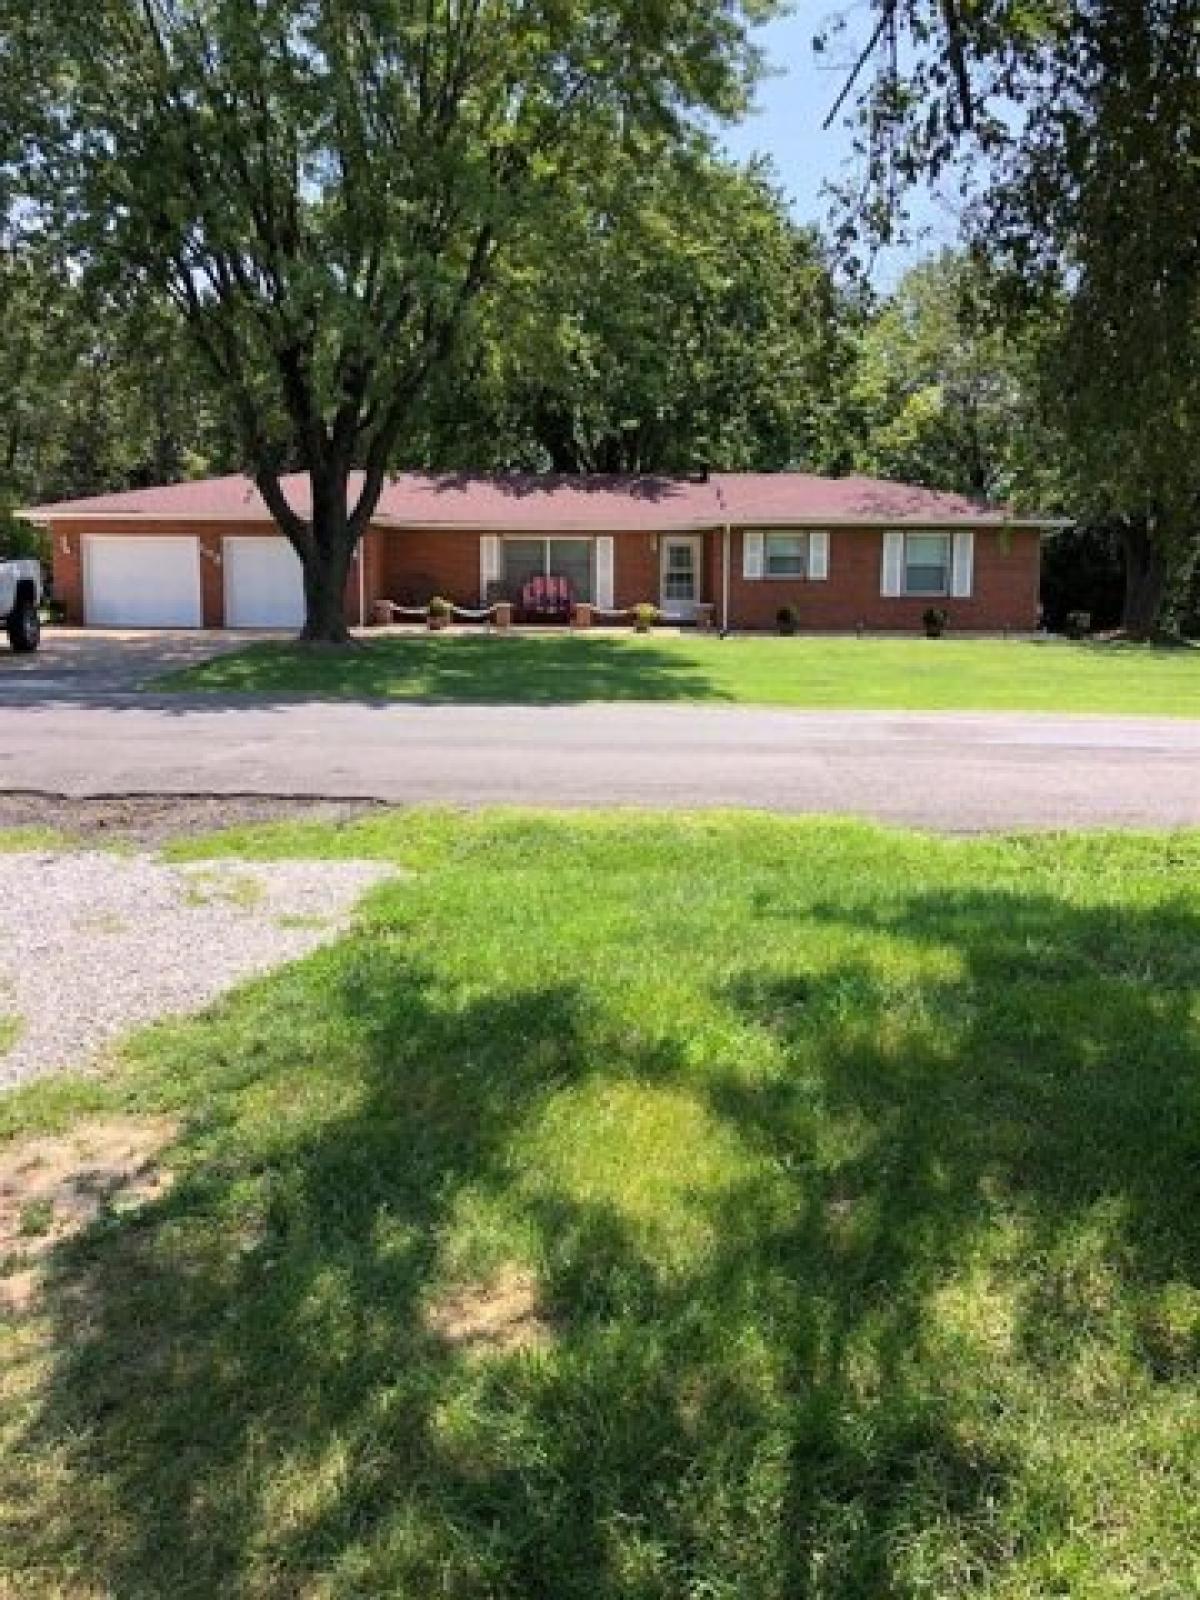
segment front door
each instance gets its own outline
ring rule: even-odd
[[[701,600],[701,566],[702,538],[698,535],[683,536],[664,536],[661,541],[661,608],[668,616],[689,619],[694,617],[697,605]]]

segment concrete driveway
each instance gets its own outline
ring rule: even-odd
[[[586,704],[539,707],[468,706],[156,696],[136,686],[165,667],[244,642],[244,636],[176,635],[153,636],[59,635],[33,667],[0,660],[0,789],[80,796],[127,794],[263,795],[477,805],[706,807],[745,806],[779,811],[851,814],[957,832],[1030,827],[1163,827],[1200,824],[1200,721],[1018,714],[801,712],[685,705]]]
[[[0,704],[32,704],[44,698],[79,698],[134,690],[168,671],[189,666],[229,650],[245,647],[248,637],[245,633],[125,630],[84,631],[46,627],[41,650],[31,655],[15,656],[0,644]]]

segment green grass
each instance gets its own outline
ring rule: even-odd
[[[57,850],[75,847],[79,841],[55,829],[37,826],[18,826],[8,828],[0,827],[0,855],[31,851]]]
[[[204,1018],[143,1033],[117,1077],[48,1084],[0,1100],[0,1135],[70,1126],[85,1111],[117,1107],[181,1116],[172,1188],[139,1214],[108,1215],[74,1245],[58,1246],[44,1310],[0,1336],[0,1590],[22,1595],[410,1597],[414,1600],[747,1600],[1194,1595],[1200,1571],[1200,834],[950,841],[835,823],[720,817],[379,814],[337,829],[296,824],[173,851],[394,858],[410,874],[373,894],[359,930],[301,964],[245,989]],[[450,1292],[529,1273],[546,1337],[539,1348],[488,1355],[445,1341],[427,1316]]]
[[[23,1031],[23,1025],[20,1018],[0,1012],[0,1058],[10,1051],[18,1041]]]
[[[517,635],[378,639],[347,653],[316,652],[290,644],[260,643],[160,679],[153,687],[184,691],[273,694],[285,693],[442,702],[547,704],[592,701],[674,701],[865,709],[997,709],[1200,716],[1200,650],[1124,645],[910,639],[661,637]]]

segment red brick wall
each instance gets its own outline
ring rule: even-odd
[[[407,603],[422,603],[436,593],[470,608],[479,605],[480,573],[480,531],[376,529],[380,544],[379,571],[379,597]],[[659,557],[653,534],[637,532],[615,534],[614,561],[614,603],[619,609],[645,601],[657,602],[659,594]]]
[[[476,531],[403,529],[376,529],[380,544],[379,578],[381,585],[379,597],[405,604],[424,604],[436,594],[465,607],[477,607],[480,603],[480,534]]]
[[[626,533],[614,535],[614,604],[617,609],[626,609],[644,602],[658,605],[661,589],[659,552],[656,538],[648,533]]]
[[[882,533],[872,529],[836,529],[831,532],[829,578],[823,582],[771,579],[747,581],[742,578],[742,536],[737,529],[731,535],[730,625],[736,628],[774,628],[777,609],[787,604],[796,608],[802,630],[919,630],[928,600],[880,596]],[[464,530],[403,530],[373,527],[363,545],[365,603],[368,619],[375,598],[426,600],[436,592],[468,607],[479,604],[480,532]],[[1032,629],[1037,623],[1041,547],[1035,531],[976,533],[974,595],[969,599],[944,601],[953,627],[971,630]],[[107,520],[101,522],[60,524],[51,528],[55,592],[71,622],[83,621],[82,539],[87,533],[142,536],[189,535],[200,540],[204,626],[221,627],[224,619],[223,568],[219,559],[224,536],[270,532],[264,525],[159,521],[153,524]],[[660,597],[659,540],[647,531],[614,534],[615,603],[620,609]],[[717,530],[704,535],[703,599],[721,604],[721,534]],[[358,622],[358,575],[352,569],[347,590],[347,616]]]
[[[1037,626],[1040,577],[1040,540],[1036,531],[976,532],[973,592],[971,598],[935,600],[906,597],[881,597],[882,531],[875,529],[835,529],[830,532],[829,576],[826,580],[778,579],[745,580],[742,576],[742,534],[734,529],[731,542],[730,625],[735,628],[774,628],[777,610],[786,605],[795,608],[801,630],[851,630],[861,625],[868,630],[921,630],[923,613],[930,604],[943,605],[950,614],[950,627],[978,631],[1031,630]]]

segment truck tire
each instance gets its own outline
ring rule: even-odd
[[[14,654],[32,653],[39,648],[41,633],[40,618],[36,604],[29,596],[21,595],[17,599],[7,621],[7,631],[10,644]]]

